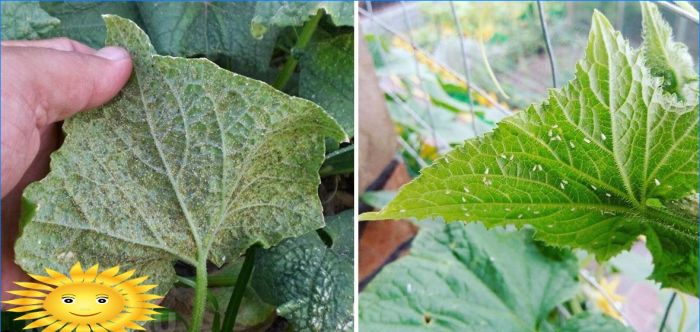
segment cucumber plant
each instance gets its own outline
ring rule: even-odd
[[[576,66],[574,79],[560,89],[551,89],[547,98],[500,122],[497,128],[481,137],[467,141],[422,171],[421,175],[401,189],[396,197],[381,211],[360,215],[362,220],[442,218],[446,221],[482,222],[486,227],[510,225],[535,228],[534,238],[554,246],[585,249],[603,261],[630,247],[642,234],[653,257],[654,270],[650,277],[663,285],[692,294],[698,293],[698,229],[697,206],[698,166],[698,74],[685,45],[673,41],[670,27],[662,18],[654,4],[643,2],[643,44],[635,50],[600,12],[595,11],[584,57]]]

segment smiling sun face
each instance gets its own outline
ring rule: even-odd
[[[92,284],[76,283],[58,287],[46,296],[42,307],[48,312],[52,313],[57,320],[74,322],[79,324],[102,323],[107,322],[117,317],[124,309],[124,297],[112,287],[99,284]]]
[[[27,329],[44,327],[44,331],[103,331],[126,331],[126,328],[144,330],[136,321],[153,320],[150,316],[158,313],[152,310],[160,306],[147,302],[162,297],[146,293],[157,285],[140,285],[147,277],[128,279],[134,274],[133,270],[118,275],[120,267],[113,267],[98,274],[98,264],[84,271],[78,262],[70,270],[70,277],[47,268],[48,276],[29,275],[41,283],[17,282],[16,284],[27,289],[7,292],[12,294],[25,297],[2,302],[18,306],[8,310],[12,312],[28,312],[16,320],[36,320],[24,328]]]

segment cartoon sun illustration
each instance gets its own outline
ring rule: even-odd
[[[162,308],[147,301],[163,298],[146,292],[156,287],[156,285],[141,285],[148,277],[130,279],[135,271],[131,270],[120,274],[118,266],[107,269],[98,274],[98,264],[84,271],[78,262],[71,268],[68,276],[50,269],[46,269],[48,276],[29,275],[34,279],[42,283],[24,282],[15,282],[25,290],[7,291],[22,298],[2,302],[17,306],[7,311],[26,313],[15,320],[35,320],[24,329],[45,328],[41,331],[127,331],[125,329],[146,330],[135,322],[153,320],[151,315],[159,314],[151,309]]]

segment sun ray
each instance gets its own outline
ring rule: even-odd
[[[7,291],[7,293],[8,293],[19,296],[30,297],[37,297],[42,298],[47,296],[47,293],[39,292],[40,291],[26,290],[17,290],[15,291]]]
[[[118,266],[114,266],[114,267],[107,269],[100,273],[98,275],[96,279],[97,282],[106,282],[102,279],[104,278],[108,278],[110,279],[117,275],[120,269],[120,267]]]
[[[96,324],[92,324],[91,327],[93,331],[94,332],[108,332],[108,330],[101,326]]]
[[[45,301],[38,299],[23,298],[19,298],[17,299],[10,300],[6,301],[3,301],[3,303],[13,305],[32,305],[41,304]]]
[[[44,328],[45,329],[41,331],[43,332],[52,332],[59,331],[65,324],[65,322],[57,321],[52,324]]]
[[[25,327],[25,329],[29,329],[41,327],[45,326],[50,325],[57,321],[57,319],[56,318],[52,316],[48,316],[48,317],[41,318],[36,320],[30,324]]]
[[[78,262],[71,268],[69,272],[71,280],[74,282],[83,282],[84,280],[84,272],[80,263]]]
[[[80,325],[76,328],[76,332],[91,332],[91,329],[89,325],[85,324],[86,325]]]
[[[46,311],[36,311],[21,316],[17,318],[14,319],[17,320],[31,320],[41,318],[50,315],[50,313]]]
[[[121,283],[126,280],[130,278],[135,272],[135,270],[130,270],[126,272],[125,272],[114,277],[115,280],[119,283]]]
[[[84,276],[84,282],[94,282],[100,265],[96,264],[85,271]]]
[[[142,276],[144,277],[135,278],[124,282],[123,285],[128,286],[135,286],[140,284],[149,278],[146,276]]]
[[[59,331],[61,331],[72,332],[77,326],[78,325],[74,323],[70,323],[66,325]]]
[[[47,285],[43,284],[28,282],[15,282],[15,284],[21,287],[29,289],[44,291],[50,291],[54,290],[54,288]]]
[[[157,285],[140,285],[142,286],[138,286],[134,287],[134,290],[138,293],[144,293],[148,291],[157,287]]]
[[[54,279],[54,278],[43,276],[31,274],[28,274],[30,277],[36,280],[45,284],[56,286],[60,286],[64,284],[63,283]]]
[[[142,276],[132,278],[137,271],[130,270],[118,275],[120,268],[116,266],[100,272],[97,263],[84,271],[80,262],[70,268],[68,275],[46,268],[47,276],[29,275],[40,283],[28,282],[19,282],[15,284],[24,288],[7,292],[21,297],[3,303],[17,306],[7,311],[24,313],[17,320],[31,321],[25,329],[43,328],[43,331],[72,331],[82,332],[144,330],[137,322],[153,321],[158,312],[153,310],[161,307],[149,301],[162,299],[162,296],[146,293],[158,286],[150,284],[141,284],[149,278]]]
[[[47,274],[57,282],[59,286],[67,284],[72,283],[71,279],[65,275],[57,271],[50,269],[46,269]]]
[[[146,329],[141,326],[132,322],[127,322],[125,325],[125,327],[136,330],[144,330]]]
[[[141,302],[134,306],[135,307],[150,309],[157,309],[164,308],[160,306],[149,302]]]
[[[22,306],[11,308],[12,309],[7,309],[7,311],[12,312],[24,312],[36,310],[42,308],[42,305],[24,305],[26,306]],[[7,303],[10,301],[3,301],[3,303]]]

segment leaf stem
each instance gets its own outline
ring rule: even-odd
[[[301,34],[294,45],[293,50],[299,51],[304,49],[310,40],[317,27],[319,22],[325,12],[320,9],[311,19],[304,24]],[[294,53],[291,53],[288,57],[283,68],[272,85],[275,89],[281,90],[285,87],[295,70],[298,63],[298,59]]]
[[[255,258],[255,253],[257,246],[253,245],[247,249],[244,262],[238,275],[225,315],[221,331],[224,332],[232,332],[234,328],[240,305],[253,269]]]
[[[196,269],[195,292],[195,297],[192,315],[192,324],[189,330],[191,332],[200,332],[203,319],[207,297],[207,278],[206,255],[201,255],[197,262]]]
[[[691,219],[687,219],[681,216],[679,216],[669,211],[651,207],[647,207],[644,210],[643,215],[649,219],[659,222],[672,229],[686,234],[695,234],[697,237],[698,228],[698,224]]]

